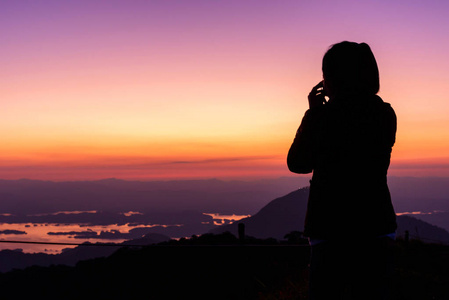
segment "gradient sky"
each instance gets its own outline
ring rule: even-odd
[[[412,176],[449,176],[449,59],[449,17],[449,3],[445,1],[349,1],[253,0],[65,1],[26,1],[2,0],[0,4],[0,102],[0,178],[11,179],[25,178],[57,180],[97,179],[111,177],[131,179],[206,178],[243,178],[290,176],[285,162],[286,154],[307,106],[307,93],[321,78],[321,58],[331,44],[345,40],[369,43],[377,59],[381,78],[380,96],[392,105],[398,116],[397,143],[394,147],[389,175]]]

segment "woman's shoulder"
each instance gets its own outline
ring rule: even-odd
[[[384,99],[377,95],[374,95],[372,98],[373,100],[387,108],[393,109],[392,108],[392,107],[390,103],[385,101]]]
[[[376,97],[378,100],[382,110],[387,114],[388,114],[395,117],[396,119],[396,115],[394,110],[392,106],[389,102],[384,101],[381,97],[376,95]]]

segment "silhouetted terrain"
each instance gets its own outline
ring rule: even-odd
[[[236,235],[238,231],[237,228],[239,222],[245,224],[246,233],[257,238],[270,238],[282,239],[286,233],[293,231],[302,231],[304,226],[304,222],[307,205],[309,190],[308,188],[303,188],[290,193],[282,197],[276,198],[261,209],[254,215],[248,218],[243,219],[230,225],[226,225],[213,229],[212,232],[217,233],[228,231]]]
[[[261,209],[258,213],[248,218],[243,219],[238,222],[212,229],[212,232],[217,233],[228,231],[236,235],[238,232],[237,227],[239,222],[245,224],[246,231],[248,235],[258,238],[266,238],[270,237],[278,239],[282,239],[287,232],[303,230],[306,209],[309,190],[308,188],[302,188],[272,201]],[[418,238],[426,241],[438,241],[449,244],[449,232],[441,228],[409,216],[397,216],[398,227],[396,235],[404,237],[405,231],[408,231],[412,238]]]
[[[307,267],[309,256],[309,246],[280,243],[272,239],[259,240],[252,238],[242,242],[230,233],[218,235],[207,234],[187,240],[166,242],[140,249],[132,248],[122,248],[106,258],[94,259],[80,262],[74,267],[63,266],[35,267],[0,274],[0,287],[3,299],[180,299],[306,299],[307,291]],[[399,240],[397,248],[397,265],[394,279],[392,283],[395,299],[404,300],[448,299],[449,295],[447,284],[449,277],[449,247],[416,242],[406,243]]]
[[[65,251],[61,255],[27,254],[12,251],[0,252],[5,269],[30,267],[0,274],[0,285],[3,299],[43,298],[48,299],[141,299],[143,294],[148,299],[184,299],[188,297],[198,299],[307,299],[307,267],[309,256],[309,248],[298,232],[302,229],[309,188],[302,188],[270,202],[253,216],[231,225],[220,227],[221,234],[206,234],[186,239],[167,241],[168,237],[149,234],[141,240],[134,240],[126,243],[141,244],[165,241],[154,246],[114,248],[80,247]],[[418,300],[427,299],[449,299],[449,292],[446,285],[449,279],[449,246],[426,244],[414,241],[407,243],[399,240],[397,255],[398,262],[394,284],[396,299]],[[447,232],[437,227],[407,216],[399,216],[399,236],[405,230],[409,231],[412,238],[418,237],[431,240],[449,240]],[[246,240],[236,239],[236,227],[239,222],[246,224]],[[135,231],[137,236],[144,233]]]
[[[440,212],[436,212],[419,214],[412,214],[411,216],[432,224],[442,228],[446,230],[447,231],[449,231],[449,212]]]
[[[0,272],[7,272],[16,269],[21,269],[32,266],[43,266],[58,265],[75,266],[75,264],[82,260],[109,256],[120,248],[127,245],[150,245],[170,240],[170,237],[152,233],[153,234],[148,234],[138,239],[129,240],[122,243],[114,244],[117,246],[102,246],[98,243],[87,246],[79,246],[75,248],[70,248],[64,249],[62,253],[58,254],[35,253],[31,254],[15,250],[6,250],[0,251]]]

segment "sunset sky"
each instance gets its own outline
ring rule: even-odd
[[[395,109],[398,119],[397,143],[394,147],[389,174],[399,176],[449,176],[449,54],[449,1],[388,1],[216,0],[28,1],[2,0],[0,4],[0,137],[0,179],[17,179],[75,180],[104,178],[143,179],[202,178],[246,179],[264,177],[292,176],[286,165],[286,155],[300,121],[307,107],[307,95],[312,87],[321,80],[321,58],[331,44],[345,40],[368,43],[376,56],[380,70],[381,88],[379,95]]]

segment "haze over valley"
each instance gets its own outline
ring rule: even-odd
[[[0,209],[0,239],[7,240],[56,242],[66,243],[99,242],[121,242],[138,238],[148,233],[157,233],[173,238],[188,237],[205,233],[220,227],[256,214],[274,199],[284,196],[302,187],[308,186],[309,177],[304,176],[249,181],[197,180],[163,181],[129,181],[114,179],[87,181],[58,182],[27,180],[0,180],[0,194],[2,205]],[[449,184],[449,178],[433,178],[389,177],[389,184],[396,212],[401,216],[408,215],[449,231],[449,199],[447,191]],[[2,249],[13,249],[20,248],[27,252],[38,252],[57,253],[67,246],[31,245],[22,245],[1,243]],[[292,204],[299,214],[303,214],[305,210],[299,199]],[[299,217],[296,230],[301,231],[302,221]]]

